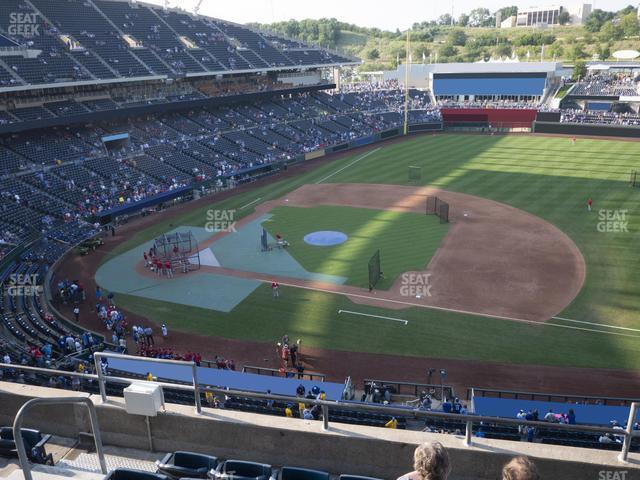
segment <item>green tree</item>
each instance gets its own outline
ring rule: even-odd
[[[598,55],[599,59],[604,60],[605,60],[611,56],[611,53],[610,48],[607,43],[603,45],[601,44],[597,44],[596,48],[596,52]]]
[[[600,37],[603,42],[620,40],[624,38],[624,34],[623,30],[620,25],[616,25],[611,21],[606,21],[602,26],[600,30]]]
[[[512,54],[512,47],[508,44],[505,43],[498,46],[495,50],[496,55],[500,57],[510,57]]]
[[[490,10],[486,8],[475,8],[470,12],[469,17],[469,26],[474,27],[483,27],[492,26],[493,22],[495,21],[491,14]]]
[[[378,60],[380,57],[380,53],[378,49],[377,48],[373,48],[369,50],[368,50],[365,55],[368,60]]]
[[[548,47],[548,52],[551,57],[560,58],[564,55],[564,48],[561,42],[557,41],[552,44]]]
[[[569,23],[570,23],[570,15],[567,10],[563,10],[559,15],[558,17],[558,21],[560,25],[565,25]]]
[[[447,42],[453,45],[458,46],[464,46],[467,41],[467,36],[463,29],[454,29],[449,32],[447,38]]]
[[[586,30],[590,32],[595,33],[599,32],[603,25],[614,18],[614,14],[611,12],[606,12],[600,9],[595,9],[587,18],[584,26]]]
[[[587,71],[586,63],[580,60],[575,62],[573,70],[573,79],[577,81],[577,80],[585,77],[587,73]]]
[[[449,44],[445,44],[440,47],[439,52],[440,57],[444,58],[448,57],[452,57],[456,55],[457,55],[458,52],[454,45]]]
[[[469,21],[469,15],[465,13],[463,13],[459,16],[458,21],[458,25],[465,27],[468,25]]]
[[[512,16],[518,15],[517,14],[518,9],[517,6],[511,6],[507,7],[504,7],[497,11],[501,14],[502,21]]]
[[[587,55],[582,44],[580,43],[575,43],[569,48],[568,53],[568,58],[575,62],[576,61],[586,57]]]
[[[445,13],[438,18],[437,23],[440,25],[451,25],[452,23],[452,18],[450,14],[446,13]]]
[[[623,32],[624,36],[629,37],[639,35],[640,27],[636,13],[629,13],[619,18],[620,20],[619,25]]]

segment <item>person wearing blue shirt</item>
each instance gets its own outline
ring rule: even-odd
[[[575,413],[573,409],[570,409],[568,413],[568,424],[573,425],[577,424],[576,423]]]

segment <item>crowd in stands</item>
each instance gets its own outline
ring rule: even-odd
[[[570,95],[581,96],[637,96],[638,94],[636,79],[628,75],[614,75],[598,73],[589,75],[584,79],[577,82],[570,91]]]
[[[240,181],[276,161],[290,159],[318,149],[363,137],[402,125],[404,94],[400,89],[370,90],[360,93],[345,91],[332,94],[320,92],[277,97],[269,100],[216,108],[211,107],[105,122],[92,128],[57,128],[45,132],[23,133],[0,139],[0,162],[4,173],[21,173],[19,177],[0,179],[0,211],[4,212],[0,231],[1,241],[16,243],[31,231],[42,232],[62,223],[79,220],[101,212],[212,179]],[[438,121],[439,111],[431,107],[428,93],[412,90],[409,122],[414,123]],[[129,131],[129,139],[118,147],[107,149],[101,142],[102,135]]]
[[[561,115],[561,122],[566,123],[595,124],[621,125],[632,126],[640,125],[640,114],[632,113],[619,113],[603,111],[562,110]]]
[[[527,102],[523,101],[505,100],[485,100],[463,101],[447,98],[443,99],[439,99],[437,104],[439,108],[458,109],[480,108],[485,109],[490,108],[513,109],[537,109],[541,102],[533,101]]]

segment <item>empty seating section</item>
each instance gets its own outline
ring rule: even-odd
[[[27,84],[45,84],[125,77],[172,76],[192,73],[249,70],[305,65],[319,65],[351,62],[352,60],[315,47],[220,20],[194,16],[153,6],[120,1],[98,0],[91,2],[80,0],[3,0],[0,4],[0,30],[8,36],[1,37],[9,48],[22,45],[41,52],[37,56],[17,54],[4,56],[0,60],[0,87]],[[31,17],[36,34],[27,37],[7,35],[11,14],[17,12]],[[70,38],[74,48],[68,46],[66,38]],[[128,35],[131,41],[125,40],[124,35]]]
[[[88,50],[82,50],[80,51],[74,51],[70,53],[71,57],[77,62],[79,63],[96,78],[105,80],[115,78],[117,77],[117,73],[102,60],[99,58],[92,52]]]
[[[87,100],[81,102],[85,107],[92,111],[96,111],[113,110],[118,108],[118,106],[112,99],[108,98],[99,99]]]
[[[153,146],[146,150],[146,153],[167,164],[171,165],[181,171],[192,175],[199,171],[213,177],[212,164],[206,163],[207,157],[199,151],[207,150],[195,142],[189,141],[179,143],[176,147],[169,145],[159,145]],[[189,154],[183,153],[188,151]]]
[[[91,4],[78,0],[60,0],[53,2],[46,0],[35,0],[33,3],[38,9],[61,33],[70,35],[84,47],[90,49],[99,56],[113,69],[123,76],[134,77],[148,76],[152,74],[130,53],[128,48],[109,23]]]
[[[141,155],[131,159],[132,166],[140,170],[150,176],[165,183],[173,184],[175,183],[188,182],[192,177],[182,172],[170,165],[146,155]]]
[[[204,70],[186,50],[184,46],[165,23],[150,9],[141,5],[132,5],[128,3],[103,1],[95,1],[96,6],[124,33],[130,35],[144,46],[152,50],[177,73],[194,72],[200,72]],[[150,66],[158,73],[172,73],[152,52],[142,54],[154,64]],[[138,49],[133,53],[138,54]]]
[[[45,108],[50,111],[58,117],[88,113],[89,109],[85,106],[72,100],[65,100],[67,101],[52,102],[44,104]]]
[[[230,37],[240,42],[243,46],[252,50],[253,57],[260,63],[253,68],[267,67],[265,66],[275,67],[291,65],[292,61],[274,47],[263,37],[259,34],[247,28],[229,23],[219,21],[215,24]]]
[[[90,74],[67,56],[65,47],[56,37],[57,31],[47,24],[42,17],[35,12],[27,3],[20,0],[4,0],[0,4],[0,29],[4,31],[10,31],[9,24],[12,20],[12,14],[19,13],[25,16],[26,20],[29,24],[29,28],[34,30],[32,35],[13,38],[17,43],[23,43],[28,40],[30,47],[42,51],[37,58],[26,58],[20,55],[1,57],[8,67],[28,84],[55,83],[65,81],[85,80],[91,78]]]
[[[53,118],[54,116],[51,112],[44,108],[40,106],[34,106],[30,107],[18,108],[9,112],[13,115],[23,121],[41,120],[42,119]]]

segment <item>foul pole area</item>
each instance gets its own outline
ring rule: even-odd
[[[404,123],[404,135],[406,136],[408,133],[408,126],[409,92],[409,70],[411,65],[410,50],[410,29],[408,29],[407,32],[406,50],[405,61],[405,88]]]

